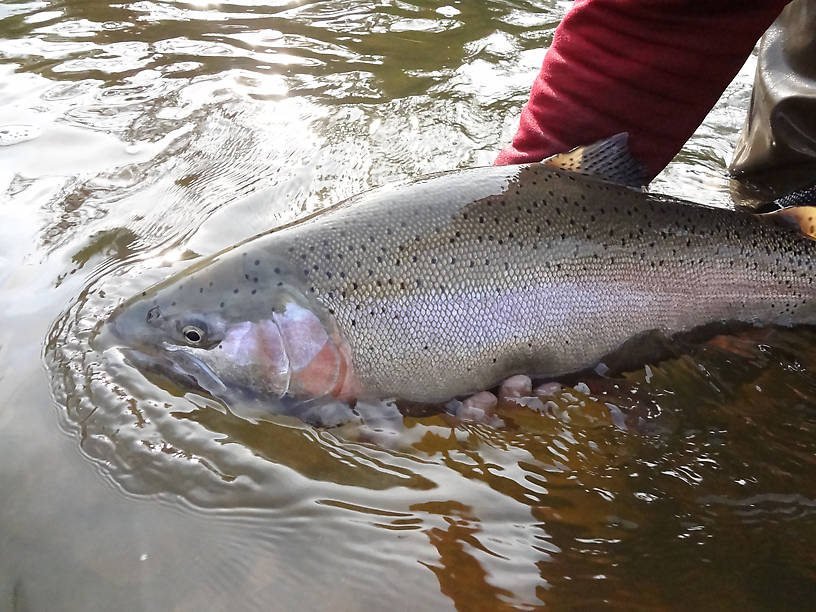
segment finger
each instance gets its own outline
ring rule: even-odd
[[[523,375],[518,375],[507,378],[501,385],[498,394],[500,399],[524,397],[530,396],[532,392],[532,382],[529,376]]]
[[[557,382],[548,382],[537,386],[533,392],[535,396],[540,397],[551,397],[555,395],[562,389],[562,385]]]

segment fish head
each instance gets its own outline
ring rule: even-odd
[[[350,365],[349,350],[328,310],[302,287],[296,275],[284,262],[235,250],[198,263],[120,305],[106,323],[116,342],[133,365],[159,372],[187,386],[203,390],[229,403],[237,397],[312,399],[326,396],[346,400],[356,396],[356,386]]]

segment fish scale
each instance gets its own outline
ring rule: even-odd
[[[280,342],[273,325],[251,337],[245,322],[267,322],[278,317],[317,317],[330,336],[338,333],[347,348],[349,367],[362,395],[432,402],[488,388],[514,373],[553,377],[590,367],[634,337],[654,330],[669,336],[712,323],[733,321],[787,325],[816,322],[813,280],[814,242],[790,227],[740,212],[705,207],[636,190],[540,164],[479,168],[435,175],[407,185],[378,188],[285,227],[262,234],[204,260],[122,306],[113,317],[119,337],[147,352],[162,353],[175,369],[194,368],[194,378],[207,381],[210,388],[230,387],[221,369],[245,368],[233,376],[243,389],[266,382],[276,392],[286,373],[270,378],[263,356],[268,342]],[[202,322],[230,339],[231,355],[217,355],[222,345],[185,349],[178,330],[189,320]],[[326,341],[326,335],[313,331],[294,340],[304,365]],[[324,367],[320,376],[339,389],[342,381]],[[336,367],[339,352],[323,352],[323,362]],[[151,319],[150,309],[161,313],[163,324],[143,322]],[[286,328],[297,334],[298,324]]]
[[[279,261],[282,254],[293,263],[286,277],[325,304],[351,347],[355,372],[370,393],[437,402],[453,395],[486,388],[516,372],[552,377],[588,367],[638,333],[654,329],[669,335],[715,321],[742,321],[786,324],[811,321],[812,273],[813,242],[790,230],[740,213],[697,206],[535,164],[512,168],[483,168],[437,176],[411,185],[376,190],[302,224],[253,240],[242,247]]]

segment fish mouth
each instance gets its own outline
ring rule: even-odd
[[[170,356],[168,359],[173,365],[174,369],[178,370],[191,377],[197,382],[198,386],[216,396],[226,391],[226,386],[210,367],[190,353],[180,347],[165,344],[163,348]]]
[[[310,424],[329,427],[353,420],[355,416],[351,406],[331,398],[295,398],[288,395],[280,396],[265,395],[242,385],[232,384],[228,387],[216,376],[208,366],[182,349],[167,349],[168,354],[151,354],[139,349],[119,347],[119,351],[123,354],[127,363],[138,370],[152,382],[168,390],[172,391],[151,377],[153,375],[177,385],[183,391],[199,391],[223,402],[232,414],[251,421],[267,420],[274,415],[292,416]]]
[[[167,354],[161,354],[149,353],[139,349],[121,347],[117,349],[124,355],[126,362],[140,371],[159,375],[186,388],[195,389],[207,392],[214,397],[220,397],[224,395],[227,389],[226,385],[216,376],[208,366],[194,356],[182,350],[164,347]]]

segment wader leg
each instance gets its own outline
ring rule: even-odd
[[[784,10],[762,38],[750,108],[738,142],[730,170],[736,177],[754,183],[766,184],[776,191],[783,191],[816,183],[816,61],[816,0],[794,0]]]

